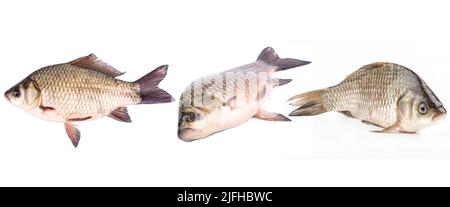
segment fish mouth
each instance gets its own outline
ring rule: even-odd
[[[8,95],[9,93],[9,91],[8,91],[4,93],[4,96],[6,100],[10,101],[10,99]]]
[[[436,115],[432,118],[433,123],[434,122],[438,122],[444,119],[446,116],[447,111],[446,110],[443,106],[442,106],[438,108],[437,111]]]
[[[187,142],[191,142],[196,140],[200,138],[196,138],[200,135],[200,132],[198,130],[191,128],[182,128],[178,129],[178,135],[179,139],[180,139]]]
[[[437,109],[442,113],[445,114],[447,113],[446,109],[442,106]]]

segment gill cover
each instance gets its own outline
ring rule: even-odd
[[[5,94],[13,104],[24,109],[25,110],[30,110],[40,105],[41,99],[41,95],[40,97],[41,92],[36,82],[29,78],[27,78],[22,81],[7,91]]]

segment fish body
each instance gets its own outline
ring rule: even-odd
[[[106,116],[116,109],[124,106],[137,104],[142,100],[139,91],[139,84],[131,82],[126,82],[96,71],[82,68],[68,64],[59,64],[46,67],[39,70],[30,75],[29,80],[32,80],[40,90],[41,96],[40,107],[32,108],[30,112],[39,117],[49,121],[64,122],[67,120],[76,120],[87,119],[92,120]]]
[[[122,122],[131,122],[126,106],[129,105],[151,103],[162,103],[171,102],[173,99],[168,93],[157,87],[158,83],[165,77],[167,70],[167,66],[161,66],[137,81],[131,82],[123,81],[115,78],[123,73],[117,70],[98,59],[95,55],[91,55],[77,59],[68,63],[58,64],[45,67],[34,72],[6,92],[5,96],[11,103],[40,118],[49,121],[65,123],[66,131],[75,147],[77,146],[80,138],[80,133],[71,122],[75,122],[96,119],[108,116]]]
[[[185,141],[191,141],[205,138],[212,134],[240,125],[253,117],[266,120],[277,121],[289,121],[289,119],[281,114],[268,112],[262,109],[261,106],[270,95],[272,88],[289,83],[292,79],[282,79],[272,78],[272,75],[277,71],[288,69],[308,64],[310,62],[299,60],[286,58],[286,59],[279,58],[273,49],[269,47],[263,50],[256,61],[242,66],[195,80],[185,89],[180,98],[178,130],[178,134],[179,138]]]
[[[372,124],[384,128],[383,132],[416,132],[440,120],[445,117],[446,111],[442,104],[437,97],[423,80],[415,73],[411,70],[403,66],[392,63],[380,63],[368,64],[348,76],[338,85],[323,89],[309,92],[295,96],[290,99],[292,105],[301,106],[289,115],[294,116],[302,116],[315,115],[331,111],[337,111],[351,117],[359,119],[366,123]]]

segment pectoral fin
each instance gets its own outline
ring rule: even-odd
[[[269,112],[261,109],[261,110],[256,113],[253,117],[258,119],[270,121],[291,121],[290,119],[285,116],[281,114]]]
[[[66,132],[75,148],[76,148],[79,142],[81,134],[79,130],[71,123],[66,121],[64,124]]]
[[[129,115],[126,107],[120,107],[110,113],[108,116],[116,120],[123,122],[132,122],[130,117]]]
[[[52,107],[40,105],[39,108],[40,108],[42,112],[54,111],[55,109],[56,108]]]
[[[391,133],[400,132],[400,122],[398,122],[394,124],[393,125],[383,129],[384,130],[377,130],[371,132],[382,133]]]
[[[355,118],[351,113],[350,111],[339,111],[340,113],[350,118]]]

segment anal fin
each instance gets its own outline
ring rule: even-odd
[[[130,117],[129,115],[126,107],[120,107],[110,113],[108,116],[116,120],[123,122],[132,122]]]
[[[75,148],[77,147],[80,139],[81,134],[79,130],[71,123],[66,121],[64,124],[66,132],[70,139],[72,143]]]
[[[289,118],[281,114],[277,113],[269,112],[261,109],[261,110],[256,113],[253,117],[258,119],[270,121],[292,121]]]
[[[360,122],[370,125],[379,127],[383,127],[379,125],[365,120],[363,120]]]
[[[285,79],[273,78],[272,81],[273,87],[275,87],[282,86],[291,82],[293,80],[291,79]]]

